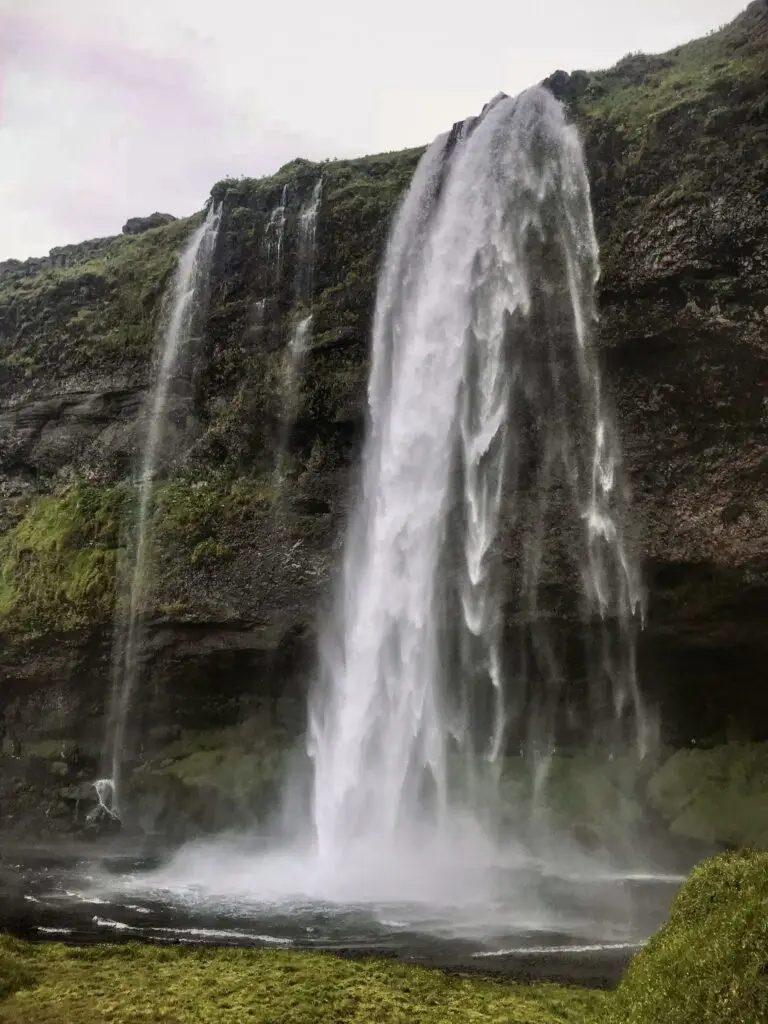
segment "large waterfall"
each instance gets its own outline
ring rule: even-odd
[[[308,760],[297,751],[277,815],[255,834],[191,844],[149,876],[124,883],[127,891],[163,893],[180,905],[247,918],[259,934],[306,943],[401,945],[428,935],[470,942],[477,953],[598,950],[620,955],[656,927],[665,897],[641,887],[655,872],[653,852],[638,840],[632,786],[648,732],[635,674],[635,630],[643,623],[640,583],[625,529],[620,453],[593,346],[598,255],[584,160],[577,132],[550,93],[535,87],[514,100],[500,94],[481,113],[437,139],[422,158],[393,225],[379,280],[372,339],[368,430],[335,598],[322,625],[318,673],[309,697]],[[301,249],[312,249],[313,200],[300,214]]]
[[[119,817],[121,772],[130,707],[140,675],[144,628],[142,601],[145,595],[150,558],[150,515],[156,475],[162,458],[168,430],[168,407],[172,384],[191,338],[201,296],[207,281],[220,223],[221,207],[211,203],[205,220],[195,231],[180,256],[167,301],[167,315],[160,348],[160,359],[150,405],[148,423],[141,456],[137,508],[131,565],[124,583],[124,600],[119,604],[113,670],[113,689],[108,727],[107,752],[110,779],[100,780],[99,788],[100,806]]]
[[[388,859],[433,837],[448,850],[472,830],[496,841],[495,785],[511,743],[524,754],[534,780],[532,804],[545,783],[547,762],[564,727],[577,725],[594,744],[643,746],[644,722],[635,676],[632,629],[641,612],[638,577],[622,533],[618,444],[604,402],[592,344],[598,254],[583,156],[577,132],[549,92],[536,87],[514,100],[500,95],[476,118],[437,139],[424,155],[393,228],[377,293],[362,490],[349,530],[335,615],[324,629],[319,679],[311,703],[310,752],[314,762],[313,812],[318,854],[326,864],[348,862],[360,844]],[[584,679],[578,700],[568,689],[567,670],[547,602],[553,586],[571,587]],[[501,593],[501,562],[515,567],[516,593]],[[555,546],[560,553],[571,579],[553,579],[550,565]]]

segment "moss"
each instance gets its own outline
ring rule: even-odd
[[[190,558],[192,565],[196,567],[203,566],[210,566],[222,562],[231,560],[233,556],[231,545],[216,540],[211,537],[209,537],[204,540],[199,542],[195,547]]]
[[[57,496],[40,497],[31,502],[22,518],[0,538],[0,631],[19,637],[84,629],[109,620],[114,615],[116,583],[124,541],[132,524],[135,490],[130,487],[100,488],[78,483]],[[154,496],[150,524],[150,566],[167,580],[183,575],[183,564],[202,570],[225,564],[234,557],[234,540],[258,515],[270,515],[276,488],[267,475],[205,481],[168,480],[159,485]],[[189,611],[187,600],[165,600],[158,610],[169,615],[177,605]],[[144,600],[153,601],[152,591],[148,587]]]
[[[768,743],[730,743],[708,749],[689,749],[677,751],[649,781],[648,796],[653,807],[669,824],[673,834],[707,841],[728,843],[737,846],[753,845],[768,848]]]
[[[28,946],[8,936],[0,935],[0,1003],[15,993],[23,989],[33,988],[35,982],[35,974],[28,956]]]
[[[89,370],[133,358],[146,359],[153,350],[165,287],[175,267],[180,249],[199,218],[188,218],[133,236],[123,236],[109,240],[95,249],[85,247],[81,259],[74,254],[68,267],[50,267],[0,280],[0,363],[13,375],[29,378],[46,367],[59,371]]]
[[[79,484],[70,488],[60,496],[35,499],[17,526],[0,537],[0,629],[6,632],[32,634],[47,630],[58,631],[79,629],[109,617],[113,609],[118,537],[128,492],[125,488],[103,489]]]
[[[39,983],[33,991],[20,991],[0,1005],[0,1021],[10,1024],[94,1024],[109,1020],[115,1024],[210,1022],[244,1020],[260,1024],[336,1024],[340,1022],[401,1022],[405,1024],[464,1024],[468,1021],[513,1024],[587,1024],[606,1001],[603,993],[545,985],[530,986],[453,976],[420,968],[375,960],[347,961],[325,954],[285,951],[164,948],[131,944],[119,947],[97,946],[79,949],[51,945],[39,947],[26,946],[20,960],[36,974]]]
[[[195,568],[208,568],[231,560],[234,555],[232,544],[225,536],[249,524],[254,516],[269,514],[275,495],[275,484],[271,477],[265,474],[231,480],[167,481],[159,486],[154,497],[154,507],[151,523],[152,539],[158,563],[173,571],[179,558],[185,558]]]
[[[768,854],[753,851],[721,855],[698,866],[678,893],[667,924],[634,959],[605,1017],[612,1024],[758,1024],[768,1021]]]

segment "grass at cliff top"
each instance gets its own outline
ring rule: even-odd
[[[69,948],[59,945],[31,946],[0,937],[0,1023],[15,1024],[186,1024],[190,1022],[248,1021],[254,1024],[324,1024],[394,1022],[405,1024],[585,1024],[598,1019],[606,993],[549,985],[532,986],[448,975],[436,971],[378,960],[346,961],[327,954],[266,950],[220,950],[134,945]]]

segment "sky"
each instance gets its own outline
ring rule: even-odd
[[[748,0],[643,0],[625,5],[613,0],[495,0],[387,0],[386,4],[352,0],[91,0],[0,0],[0,260],[42,255],[55,245],[118,233],[126,219],[159,211],[185,216],[201,208],[214,182],[226,176],[270,174],[292,158],[348,157],[424,144],[458,120],[476,112],[500,90],[513,94],[558,70],[606,68],[630,51],[661,52],[731,20]]]

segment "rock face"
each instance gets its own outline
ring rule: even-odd
[[[169,224],[176,220],[175,216],[165,213],[155,212],[146,217],[138,217],[130,218],[122,228],[122,234],[135,235],[151,229]]]
[[[603,266],[599,344],[606,381],[619,421],[650,602],[640,652],[643,686],[662,707],[669,740],[768,739],[768,691],[761,685],[768,644],[768,282],[766,4],[759,0],[726,29],[660,57],[632,56],[603,74],[557,72],[548,83],[581,126],[588,156]],[[301,729],[304,688],[311,677],[316,621],[327,603],[356,476],[364,423],[369,331],[377,274],[391,216],[422,152],[415,150],[319,165],[296,160],[269,179],[220,181],[211,196],[224,204],[200,359],[191,375],[174,383],[178,456],[158,487],[152,522],[155,573],[145,600],[150,625],[144,680],[134,716],[137,758],[147,760],[168,743],[149,728],[165,723],[190,732],[258,719],[270,735],[294,735]],[[51,781],[68,792],[96,772],[109,680],[115,591],[132,503],[131,478],[144,425],[163,296],[181,246],[200,219],[178,220],[155,214],[128,222],[122,236],[57,250],[44,260],[0,264],[0,685],[3,693],[0,813],[26,820],[31,803],[39,808],[37,827],[73,819],[54,798],[44,811]],[[290,424],[284,406],[286,352],[296,325],[310,310],[299,301],[300,215],[321,176],[323,181],[316,236],[311,335]],[[50,743],[78,743],[79,762],[61,761]],[[514,619],[514,572],[509,569],[509,619]],[[285,478],[279,485],[274,470],[281,446]]]

